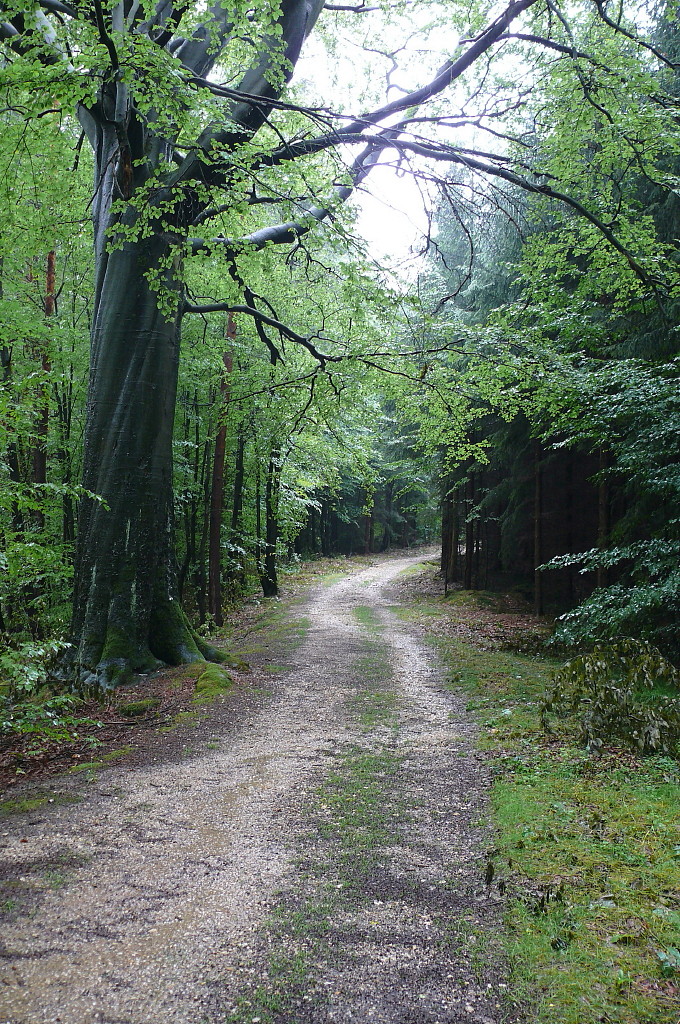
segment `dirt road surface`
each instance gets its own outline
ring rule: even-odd
[[[0,946],[0,1024],[213,1024],[219,1022],[301,1024],[459,1024],[495,1024],[516,1018],[495,950],[500,905],[483,878],[490,839],[484,819],[489,774],[461,700],[446,688],[433,656],[395,611],[419,558],[390,558],[315,589],[301,611],[307,621],[303,641],[287,656],[290,666],[267,693],[256,695],[233,716],[204,723],[178,757],[163,756],[142,765],[109,769],[90,780],[69,776],[52,803],[0,823],[0,860],[15,884],[16,900],[8,901]]]

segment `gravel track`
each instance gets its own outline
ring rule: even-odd
[[[496,1024],[509,1019],[502,976],[477,950],[489,944],[498,928],[499,906],[483,885],[485,853],[490,841],[483,819],[489,780],[485,760],[474,748],[475,732],[460,700],[444,688],[434,660],[389,608],[400,601],[399,574],[421,558],[389,558],[338,582],[315,589],[304,612],[311,622],[305,641],[293,655],[294,668],[277,682],[274,695],[255,704],[214,743],[175,761],[108,770],[90,785],[72,781],[78,803],[49,805],[23,819],[10,819],[0,824],[0,858],[27,913],[8,915],[0,943],[0,1024],[197,1024],[235,1019],[238,993],[266,972],[266,921],[287,893],[300,892],[299,859],[308,831],[306,797],[350,749],[395,749],[400,757],[396,788],[411,805],[405,837],[384,851],[362,901],[332,924],[334,957],[321,956],[308,994],[276,1020],[293,1024],[338,1024],[373,1021],[383,1024]],[[352,712],[352,699],[372,681],[361,677],[361,658],[378,644],[391,665],[390,689],[397,702],[397,726],[378,725],[368,734]],[[362,625],[354,610],[358,605],[371,610],[373,626]]]

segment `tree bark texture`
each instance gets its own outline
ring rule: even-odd
[[[534,529],[533,539],[534,585],[534,613],[542,616],[544,609],[543,584],[543,577],[538,568],[543,563],[543,471],[541,461],[542,452],[539,444],[535,441],[534,450],[534,507],[533,511]]]
[[[598,510],[598,520],[597,545],[601,550],[606,548],[610,538],[610,493],[609,482],[606,476],[609,465],[608,453],[602,446],[599,450]],[[596,584],[597,588],[605,588],[609,582],[609,574],[607,568],[601,565],[597,569]]]
[[[177,155],[167,123],[156,132],[154,111],[141,112],[133,94],[136,86],[119,73],[119,59],[110,30],[125,34],[129,28],[119,4],[109,13],[95,7],[94,20],[112,63],[90,108],[81,104],[77,112],[94,154],[94,193],[91,209],[94,223],[95,283],[83,483],[96,497],[81,501],[76,560],[72,633],[77,676],[85,686],[115,685],[132,672],[148,670],[161,662],[173,664],[219,656],[193,633],[180,607],[173,543],[172,436],[178,375],[180,324],[183,300],[181,264],[190,224],[209,202],[199,198],[193,184],[211,179],[229,188],[230,161],[218,169],[212,166],[214,151],[232,152],[248,141],[268,119],[268,100],[279,95],[282,85],[271,85],[272,71],[286,61],[283,78],[290,78],[302,44],[323,8],[323,0],[282,0],[279,30],[266,37],[238,86],[247,100],[234,99],[227,111],[216,111],[217,121],[207,124],[185,157]],[[219,3],[206,10],[206,22],[186,38],[178,37],[172,52],[185,71],[207,77],[233,33],[228,10]],[[146,28],[152,35],[159,28],[153,17]]]
[[[99,499],[87,498],[81,502],[74,600],[73,634],[81,677],[88,683],[109,686],[131,671],[147,671],[162,662],[173,664],[202,659],[204,654],[181,609],[178,598],[173,542],[172,437],[179,361],[179,318],[163,312],[148,280],[169,258],[168,240],[156,233],[101,254],[92,334],[83,483]],[[165,272],[164,286],[177,294],[177,267]]]
[[[265,493],[265,541],[264,556],[262,561],[261,584],[264,596],[276,596],[278,592],[278,583],[276,561],[276,552],[278,540],[278,499],[280,475],[279,462],[280,453],[275,449],[271,454],[268,465]]]
[[[47,443],[49,428],[49,415],[50,409],[48,376],[51,370],[49,343],[46,339],[38,346],[35,354],[40,363],[43,379],[40,385],[35,445],[32,454],[33,483],[43,486],[47,481]],[[46,268],[46,283],[44,305],[45,316],[50,319],[55,313],[55,265],[56,255],[52,249],[47,255]],[[43,510],[37,510],[35,514],[36,525],[40,530],[44,529],[45,519]]]
[[[472,517],[475,495],[475,474],[470,470],[465,485],[466,494],[465,507],[466,511],[465,530],[465,557],[463,579],[463,590],[473,590],[473,573],[475,538],[475,522]]]

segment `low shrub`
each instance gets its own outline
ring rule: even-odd
[[[572,659],[554,673],[549,691],[541,705],[541,721],[546,731],[551,731],[550,716],[579,718],[582,741],[592,750],[597,750],[607,742],[624,742],[637,748],[644,753],[675,753],[680,737],[680,673],[657,649],[647,642],[633,639],[623,639],[615,643],[595,645],[591,652]]]

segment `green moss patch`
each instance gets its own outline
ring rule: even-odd
[[[358,605],[353,608],[353,612],[358,622],[372,632],[376,632],[380,630],[382,626],[382,622],[374,607]]]
[[[132,747],[128,745],[112,750],[104,754],[95,760],[74,764],[68,769],[70,773],[75,773],[88,772],[92,773],[125,756],[131,752]]]
[[[196,680],[193,699],[196,702],[207,702],[227,693],[235,686],[234,681],[230,674],[223,668],[215,664],[208,664]]]
[[[161,704],[161,699],[157,697],[150,697],[143,699],[119,704],[117,707],[118,712],[124,717],[132,718],[144,716],[158,709]]]
[[[0,818],[16,814],[29,813],[48,804],[62,805],[77,802],[79,798],[74,795],[61,793],[53,791],[39,792],[29,796],[0,801]]]
[[[163,726],[158,730],[162,733],[172,732],[183,725],[197,726],[204,716],[197,710],[181,711],[176,714],[170,724]]]
[[[108,752],[102,756],[101,761],[105,763],[117,760],[127,755],[131,752],[132,748],[129,744],[125,746]]]
[[[425,561],[417,564],[406,567],[399,572],[400,577],[417,575],[431,568],[432,566],[432,562]]]

